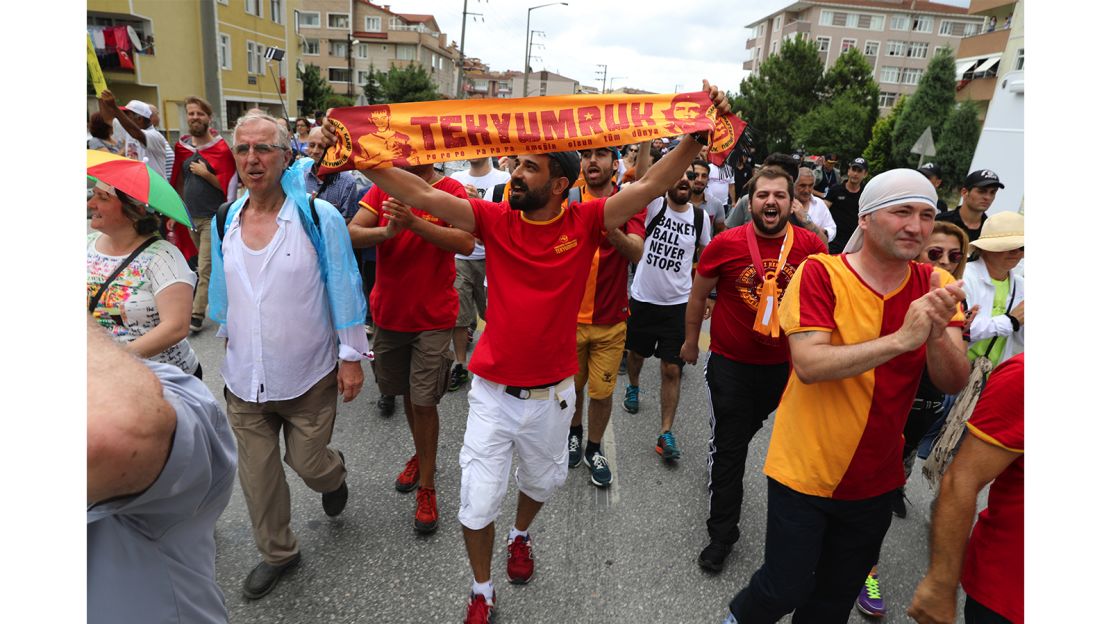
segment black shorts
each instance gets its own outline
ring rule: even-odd
[[[657,305],[638,301],[630,298],[630,316],[627,323],[627,333],[626,344],[628,349],[646,358],[654,356],[664,361],[682,366],[684,363],[680,356],[681,347],[685,339],[685,318],[687,304],[667,305]]]

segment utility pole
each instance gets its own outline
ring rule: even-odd
[[[597,67],[601,68],[602,76],[601,84],[602,86],[601,92],[603,95],[606,91],[607,71],[607,64],[597,64]],[[596,71],[595,76],[596,78]]]
[[[465,63],[465,40],[467,16],[481,17],[484,23],[484,15],[481,13],[472,13],[467,11],[468,0],[464,0],[462,23],[462,28],[460,41],[457,84],[456,89],[458,98],[462,100],[464,96],[463,89],[463,79]]]
[[[568,5],[568,2],[554,2],[540,5],[528,8],[526,22],[526,53],[524,67],[523,90],[522,97],[528,97],[528,78],[530,69],[529,66],[531,54],[531,42],[532,32],[530,28],[530,15],[533,10],[549,6],[558,5]]]

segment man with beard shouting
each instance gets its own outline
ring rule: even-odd
[[[799,265],[811,254],[827,252],[825,244],[814,233],[789,223],[795,192],[788,173],[773,165],[758,170],[747,185],[752,221],[718,235],[706,248],[698,264],[685,321],[685,341],[680,352],[684,361],[693,365],[698,361],[698,343],[707,297],[715,288],[718,294],[710,328],[710,354],[704,371],[711,405],[708,467],[710,502],[707,524],[710,542],[699,555],[699,565],[710,572],[718,573],[739,537],[738,523],[743,499],[743,482],[749,443],[778,403],[789,374],[789,346],[779,330],[777,309],[785,288]]]
[[[519,490],[516,519],[508,540],[508,575],[511,583],[524,584],[532,578],[534,564],[529,527],[543,505],[565,481],[568,471],[567,434],[575,403],[574,376],[577,369],[576,322],[593,257],[607,231],[617,229],[680,178],[709,136],[689,135],[634,183],[613,196],[562,205],[581,169],[578,152],[522,154],[511,178],[509,202],[496,203],[477,198],[462,199],[434,189],[418,177],[396,168],[366,170],[366,174],[388,194],[409,205],[415,205],[484,241],[486,247],[487,273],[490,284],[487,325],[474,350],[470,367],[473,377],[467,426],[459,461],[462,469],[459,516],[473,576],[466,623],[488,623],[495,601],[491,575],[494,523],[507,488],[514,448],[519,459],[516,477]],[[730,110],[724,92],[703,81],[703,87],[722,114]]]

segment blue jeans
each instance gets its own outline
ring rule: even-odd
[[[883,540],[891,522],[893,497],[901,495],[896,490],[864,500],[835,500],[800,493],[768,478],[767,524],[764,563],[741,592],[730,602],[730,609],[738,621],[747,624],[774,623],[793,611],[793,623],[814,623],[847,622],[856,598],[879,554]]]

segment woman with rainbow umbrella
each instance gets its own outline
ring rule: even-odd
[[[119,343],[136,356],[175,365],[187,373],[202,377],[200,363],[187,340],[196,277],[177,248],[158,236],[159,222],[155,211],[186,224],[191,224],[183,203],[168,183],[145,164],[103,152],[88,150],[87,155],[87,176],[96,182],[92,197],[87,202],[93,230],[87,241],[87,307],[90,314]]]

